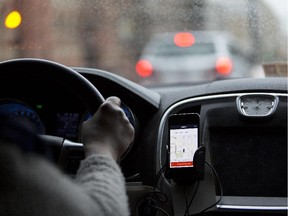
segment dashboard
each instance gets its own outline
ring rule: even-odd
[[[225,215],[286,215],[287,209],[287,78],[273,78],[265,79],[247,78],[224,80],[201,84],[174,86],[143,87],[124,78],[108,72],[95,69],[73,67],[72,69],[90,81],[104,97],[117,96],[122,99],[122,107],[135,129],[135,139],[128,152],[120,163],[126,182],[132,215],[140,216],[145,215],[183,215],[186,211],[190,214]],[[0,86],[0,113],[26,119],[36,125],[35,129],[40,133],[64,138],[72,149],[62,169],[73,177],[83,156],[83,151],[79,137],[79,125],[91,115],[91,111],[83,101],[88,98],[79,96],[77,85],[72,88],[62,82],[55,82],[52,78],[34,79],[24,77],[9,80],[12,84]],[[166,162],[168,135],[168,119],[171,114],[196,113],[200,115],[199,132],[200,145],[206,148],[205,158],[204,177],[201,181],[184,184],[178,184],[172,180],[165,178],[164,167]],[[157,208],[150,207],[151,201]]]
[[[243,212],[271,214],[280,212],[284,213],[287,209],[287,80],[283,78],[269,80],[261,79],[241,79],[217,81],[213,83],[190,86],[175,87],[150,88],[147,95],[141,91],[138,95],[133,91],[131,96],[125,93],[117,95],[125,101],[133,112],[138,122],[137,138],[130,156],[123,164],[124,174],[125,169],[129,170],[126,177],[134,176],[136,178],[130,184],[135,185],[137,181],[142,191],[151,192],[151,187],[157,187],[169,195],[169,201],[163,203],[160,198],[154,197],[155,204],[169,211],[174,215],[183,215],[183,209],[187,209],[186,197],[195,189],[195,182],[184,186],[189,193],[183,195],[183,187],[170,180],[166,179],[161,169],[164,165],[166,160],[168,133],[168,117],[173,114],[190,113],[198,113],[200,117],[200,144],[206,147],[206,160],[217,172],[219,183],[210,167],[206,164],[204,180],[199,183],[196,196],[189,209],[190,214],[202,212],[206,208],[214,205],[214,211],[223,213],[228,215]],[[94,79],[90,74],[82,73],[99,88],[101,92],[107,92],[105,82]],[[143,196],[133,194],[130,196],[141,201],[134,203],[135,209],[139,209],[139,202],[143,201]],[[135,105],[135,98],[147,100],[140,107]],[[123,87],[127,90],[127,84],[123,83]],[[145,111],[151,105],[150,112]],[[113,91],[109,91],[109,95],[113,95]],[[149,99],[150,94],[154,96]],[[148,115],[143,118],[144,113]],[[221,182],[221,189],[218,187]],[[101,81],[103,86],[99,85]],[[132,187],[132,191],[136,189]]]
[[[209,166],[205,166],[205,179],[201,184],[206,185],[202,189],[207,193],[197,198],[203,202],[191,208],[194,210],[198,208],[198,212],[206,208],[202,204],[207,202],[207,194],[218,199],[209,202],[216,204],[218,210],[236,210],[240,211],[255,210],[261,211],[266,210],[287,210],[287,94],[256,91],[252,93],[229,93],[184,99],[171,106],[164,114],[158,136],[159,159],[159,167],[162,167],[166,160],[166,145],[168,138],[167,118],[172,114],[195,112],[199,113],[200,117],[200,143],[207,148],[206,161]],[[253,115],[248,115],[239,109],[239,97],[251,101],[257,98],[258,103],[253,103]],[[185,209],[185,200],[184,196],[177,196],[175,209]],[[167,186],[174,188],[173,193],[181,193],[181,189],[170,181],[166,181]],[[255,115],[262,100],[267,103],[264,110]],[[213,181],[207,176],[214,176]],[[216,178],[213,171],[217,173]],[[181,210],[178,211],[180,216]],[[280,101],[276,103],[273,101]]]

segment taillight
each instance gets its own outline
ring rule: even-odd
[[[139,60],[136,65],[136,68],[135,68],[138,75],[142,77],[146,78],[151,76],[153,72],[153,67],[151,63],[147,60]]]
[[[216,64],[216,71],[221,75],[227,75],[231,74],[233,67],[233,63],[231,59],[227,57],[221,57],[217,59]]]
[[[186,32],[181,32],[177,33],[174,37],[174,42],[176,46],[181,47],[188,47],[192,46],[195,42],[195,38],[192,33]]]

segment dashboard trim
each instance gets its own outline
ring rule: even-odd
[[[221,204],[216,206],[218,207],[216,208],[220,209],[243,210],[268,210],[275,211],[280,210],[280,211],[284,210],[288,210],[288,207],[286,206],[254,206],[242,205],[244,206],[238,205],[224,205],[226,204],[222,205]]]

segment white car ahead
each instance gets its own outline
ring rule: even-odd
[[[244,77],[251,76],[250,72],[253,65],[253,59],[248,59],[246,50],[246,56],[244,56],[244,50],[240,49],[241,45],[241,41],[237,41],[229,34],[223,32],[213,31],[195,31],[193,32],[176,32],[162,33],[154,35],[146,45],[139,60],[136,65],[136,71],[143,79],[143,83],[153,83],[157,82],[163,83],[211,81],[217,79],[236,77]]]

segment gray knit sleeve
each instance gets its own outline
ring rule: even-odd
[[[125,181],[121,170],[118,164],[112,159],[104,156],[98,155],[91,155],[82,161],[78,170],[75,180],[76,182],[84,191],[100,208],[104,216],[105,215],[113,215],[125,216],[129,215],[128,200],[125,187]]]

